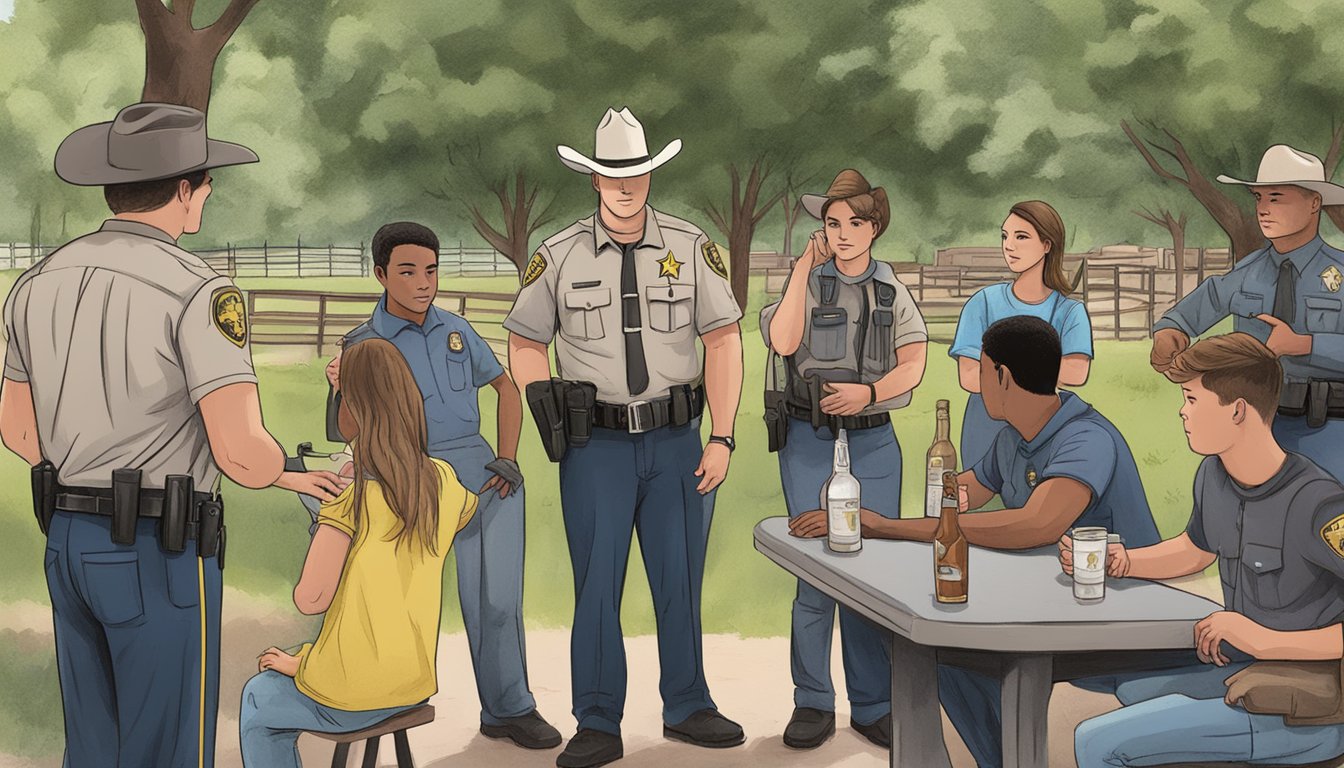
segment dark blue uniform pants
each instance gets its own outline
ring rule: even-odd
[[[576,603],[571,645],[573,711],[579,726],[619,735],[628,678],[619,615],[633,529],[638,535],[655,611],[661,672],[660,689],[665,724],[677,724],[699,709],[713,708],[703,670],[700,611],[701,589],[714,495],[700,496],[694,474],[702,454],[698,419],[683,427],[667,427],[636,435],[598,428],[584,448],[571,447],[560,464],[560,486],[564,520],[575,580]]]
[[[134,545],[112,544],[109,518],[57,511],[51,523],[44,562],[54,616],[56,651],[63,701],[66,741],[64,768],[178,768],[213,765],[218,687],[218,661],[222,575],[215,559],[198,559],[194,541],[188,541],[184,553],[168,554],[159,547],[156,520],[139,520]]]

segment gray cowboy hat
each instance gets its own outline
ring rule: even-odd
[[[564,145],[557,146],[557,152],[564,164],[572,170],[583,173],[595,173],[610,178],[630,178],[649,173],[671,159],[681,150],[681,139],[674,139],[655,156],[650,156],[643,127],[627,107],[618,112],[609,108],[597,128],[595,135],[595,158],[590,158],[571,147]]]
[[[207,139],[205,113],[189,107],[158,103],[138,103],[122,109],[113,121],[84,127],[69,135],[60,145],[55,156],[55,171],[60,178],[69,183],[82,186],[100,186],[168,179],[213,168],[259,162],[259,158],[253,151],[241,145]]]
[[[1327,179],[1323,163],[1318,157],[1285,145],[1274,145],[1265,152],[1258,170],[1257,178],[1253,182],[1224,175],[1217,176],[1218,182],[1252,187],[1289,185],[1301,187],[1320,194],[1322,198],[1322,205],[1335,205],[1344,204],[1344,187],[1331,183]]]

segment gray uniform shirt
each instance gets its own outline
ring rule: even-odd
[[[1201,464],[1195,479],[1193,512],[1186,531],[1199,549],[1218,555],[1225,607],[1279,632],[1320,628],[1344,620],[1344,553],[1330,544],[1331,527],[1344,521],[1344,488],[1311,460],[1290,452],[1287,461],[1274,477],[1254,489],[1242,486],[1229,477],[1219,457],[1209,457]]]
[[[622,249],[596,221],[596,216],[583,219],[545,241],[524,270],[523,285],[504,324],[505,329],[536,342],[554,344],[560,377],[595,383],[601,401],[621,404],[665,396],[670,387],[683,384],[698,385],[703,379],[702,356],[695,342],[699,336],[737,321],[742,317],[727,278],[727,264],[722,253],[697,226],[646,207],[646,229],[636,252],[636,272],[642,323],[641,337],[649,375],[649,386],[637,397],[628,391],[620,299]]]
[[[211,489],[219,476],[196,402],[219,387],[240,382],[256,383],[241,295],[228,278],[219,275],[196,256],[178,247],[169,235],[148,225],[109,219],[98,232],[71,241],[19,277],[4,306],[7,345],[4,378],[30,382],[42,455],[58,467],[60,482],[71,486],[110,487],[113,469],[141,468],[143,487],[162,488],[166,474],[190,474],[199,490]]]
[[[897,364],[896,349],[907,344],[926,342],[928,337],[925,322],[912,296],[887,263],[874,260],[862,275],[851,277],[838,272],[832,259],[810,271],[804,310],[806,326],[799,348],[792,357],[797,370],[802,376],[813,370],[840,369],[856,372],[861,383],[872,383],[887,375]],[[867,406],[860,414],[867,414],[904,407],[912,400],[912,392]],[[769,342],[769,326],[780,303],[776,302],[761,310],[760,330],[767,346]],[[823,279],[833,281],[835,296],[829,304],[823,300]],[[868,307],[867,323],[862,322],[865,300]]]

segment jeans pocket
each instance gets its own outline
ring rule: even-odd
[[[169,601],[175,606],[181,608],[191,608],[199,605],[200,595],[200,573],[198,567],[198,557],[190,551],[165,555],[165,566],[167,574],[167,590]]]
[[[141,618],[144,613],[139,577],[138,557],[135,552],[87,553],[81,557],[86,591],[90,610],[99,621],[106,625],[120,625],[129,623]]]

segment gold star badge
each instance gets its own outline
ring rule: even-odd
[[[657,262],[660,266],[660,270],[659,277],[670,277],[674,279],[679,279],[679,270],[683,263],[678,261],[670,250],[664,259]]]
[[[1344,281],[1344,275],[1336,266],[1332,265],[1320,274],[1323,282],[1323,285],[1329,292],[1334,293],[1339,291]]]

